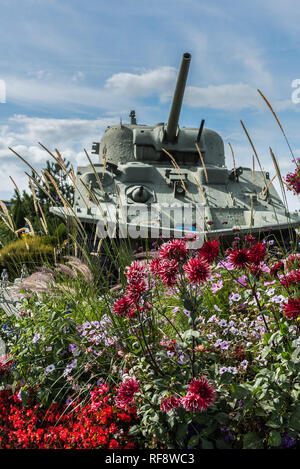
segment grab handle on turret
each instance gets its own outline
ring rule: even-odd
[[[172,143],[175,141],[180,113],[188,74],[191,58],[191,54],[187,53],[184,53],[182,59],[175,90],[171,107],[168,120],[166,131],[166,141]]]

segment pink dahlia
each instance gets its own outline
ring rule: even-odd
[[[133,378],[128,378],[120,384],[115,401],[118,406],[122,408],[125,408],[129,406],[134,401],[134,397],[137,392],[140,392],[140,389],[139,382]]]
[[[182,398],[182,404],[184,408],[188,411],[197,412],[201,412],[206,410],[214,401],[216,397],[214,388],[210,385],[207,379],[203,376],[199,378],[195,378],[190,382],[187,395]]]
[[[219,249],[220,243],[218,240],[215,239],[211,241],[210,240],[206,241],[200,249],[199,251],[199,255],[205,260],[209,263],[212,263],[218,256],[220,248]]]
[[[196,284],[203,283],[208,280],[209,276],[210,278],[211,272],[208,264],[204,259],[197,257],[193,257],[195,258],[191,258],[184,266],[184,269],[186,273],[188,279],[192,284]]]
[[[230,253],[228,259],[232,266],[236,268],[244,268],[249,265],[250,261],[249,254],[249,250],[237,249]]]
[[[162,411],[163,412],[167,413],[167,412],[182,406],[181,398],[178,398],[174,396],[170,396],[163,399],[160,404],[160,407]]]
[[[289,298],[287,304],[284,305],[282,309],[285,313],[285,317],[289,319],[293,319],[296,320],[300,315],[300,297],[299,295],[298,299],[293,298]]]
[[[174,260],[166,261],[168,260],[162,260],[159,265],[158,270],[158,274],[160,278],[165,285],[169,287],[173,287],[176,284],[178,271],[178,263]]]
[[[184,261],[186,258],[188,254],[188,250],[187,250],[185,242],[181,240],[176,239],[174,240],[167,242],[169,243],[164,243],[161,247],[159,251],[160,257],[167,260]]]

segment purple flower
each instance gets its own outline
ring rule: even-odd
[[[248,361],[247,360],[243,360],[240,364],[240,365],[245,371],[247,369],[248,365]]]
[[[228,371],[227,367],[222,367],[221,369],[220,367],[219,374],[222,374]]]
[[[38,342],[40,338],[40,334],[36,333],[38,334],[35,334],[32,340],[33,343],[37,343]]]
[[[70,344],[69,346],[69,350],[73,355],[77,349],[78,348],[76,344]]]
[[[220,344],[221,351],[222,350],[228,350],[230,344],[226,341],[222,341]]]
[[[50,373],[55,370],[55,366],[56,365],[52,364],[48,366],[47,366],[45,370],[45,371],[46,376],[49,372]]]

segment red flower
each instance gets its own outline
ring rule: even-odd
[[[236,268],[244,268],[249,265],[250,261],[249,254],[249,250],[237,249],[236,250],[230,253],[228,258],[230,263]]]
[[[120,449],[120,446],[117,440],[113,439],[114,440],[111,440],[109,445],[109,449]]]
[[[159,253],[161,257],[161,258],[169,260],[174,260],[178,262],[180,261],[184,261],[186,258],[188,254],[188,250],[187,250],[185,242],[181,240],[176,239],[174,240],[167,242],[169,243],[164,243],[161,247]]]
[[[139,392],[140,391],[140,387],[138,381],[133,378],[129,378],[121,383],[119,387],[115,402],[119,407],[124,408],[125,408],[133,402],[135,393]]]
[[[216,397],[214,388],[212,387],[204,376],[198,378],[194,378],[189,385],[188,392],[186,396],[182,398],[182,403],[184,408],[188,411],[197,412],[201,412],[206,410],[214,401]]]
[[[277,263],[270,268],[270,274],[273,276],[277,276],[277,275],[279,271],[283,271],[284,269],[284,265],[281,261]]]
[[[160,407],[162,411],[163,412],[167,413],[167,412],[182,406],[181,398],[178,398],[174,396],[164,398],[161,402]]]
[[[263,272],[263,271],[260,267],[256,265],[252,265],[249,270],[249,273],[253,275],[256,279],[259,279],[261,276]]]
[[[173,287],[176,283],[177,279],[178,267],[178,263],[174,260],[166,261],[168,260],[162,260],[159,265],[158,270],[158,274],[163,283],[169,287]]]
[[[162,260],[158,258],[154,258],[149,264],[149,268],[151,273],[155,275],[159,275],[159,269],[161,261]]]
[[[257,243],[253,246],[252,246],[249,252],[249,256],[250,262],[251,262],[256,265],[263,261],[266,254],[267,250],[266,246],[262,243]]]
[[[131,303],[135,303],[136,304],[140,299],[141,295],[145,290],[146,292],[146,285],[143,279],[140,281],[135,282],[137,283],[132,283],[127,287],[126,292],[126,296],[129,300]]]
[[[134,284],[140,283],[142,281],[147,278],[147,272],[145,264],[144,264],[140,262],[134,261],[131,265],[126,267],[126,271],[125,274],[127,277],[129,283]]]
[[[124,296],[117,300],[114,305],[113,308],[114,313],[122,317],[126,317],[131,318],[135,316],[135,309],[134,309],[132,304],[133,302],[132,298],[128,295],[124,295]]]
[[[251,245],[256,241],[255,237],[250,234],[249,234],[245,236],[245,242],[250,245]]]
[[[211,263],[218,257],[219,251],[220,242],[215,239],[211,241],[210,240],[206,241],[200,249],[199,252],[200,256],[204,259],[209,263]]]
[[[208,263],[204,260],[200,258],[196,257],[193,257],[195,258],[191,258],[184,266],[184,269],[186,273],[188,280],[193,284],[198,284],[207,281],[211,274],[211,272]]]
[[[293,298],[289,298],[287,304],[282,308],[285,313],[285,317],[289,319],[293,319],[296,320],[300,315],[300,297],[299,295],[298,299]]]

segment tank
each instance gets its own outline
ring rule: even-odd
[[[269,173],[235,165],[231,170],[225,166],[224,142],[219,134],[207,128],[203,119],[196,128],[179,127],[179,120],[191,58],[190,53],[183,53],[181,64],[167,122],[160,122],[152,126],[137,123],[134,110],[130,112],[130,123],[121,123],[107,127],[101,141],[93,144],[91,152],[99,157],[96,163],[77,168],[76,183],[73,208],[53,207],[53,213],[69,221],[78,218],[86,230],[93,232],[96,227],[99,238],[121,236],[155,238],[160,235],[181,236],[187,232],[196,234],[200,237],[231,237],[236,231],[257,233],[262,231],[281,232],[293,231],[300,226],[300,215],[288,213],[274,186]]]

